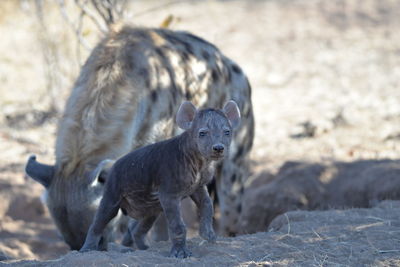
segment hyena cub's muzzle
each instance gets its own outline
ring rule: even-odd
[[[225,152],[225,146],[223,144],[219,143],[212,145],[212,158],[218,159],[222,159],[225,155],[224,150]]]

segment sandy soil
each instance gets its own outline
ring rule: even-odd
[[[171,28],[188,30],[211,41],[243,67],[253,87],[253,100],[256,118],[256,136],[253,154],[253,174],[249,179],[244,201],[243,232],[262,231],[279,221],[290,222],[276,231],[232,238],[220,238],[216,245],[201,244],[198,238],[188,241],[196,256],[183,261],[165,258],[169,243],[155,243],[148,252],[135,252],[125,256],[117,252],[119,247],[108,253],[90,253],[85,256],[72,251],[60,260],[42,263],[57,266],[69,264],[83,265],[89,262],[97,264],[111,262],[116,265],[152,265],[159,262],[172,265],[269,265],[399,265],[399,211],[398,202],[389,202],[370,209],[331,210],[310,212],[302,211],[289,212],[273,221],[274,217],[288,210],[371,207],[382,199],[400,199],[399,167],[400,147],[400,36],[397,32],[400,26],[400,0],[335,0],[331,1],[313,0],[255,1],[185,1],[153,9],[159,1],[134,1],[127,18],[130,22],[140,25],[157,26],[171,13],[174,17]],[[58,114],[48,112],[51,105],[61,109],[69,90],[88,51],[81,49],[78,57],[74,35],[60,14],[57,5],[44,5],[46,31],[41,28],[30,1],[2,1],[0,5],[0,29],[3,37],[0,48],[0,141],[0,259],[54,259],[68,252],[40,199],[43,188],[24,176],[23,167],[29,154],[36,154],[43,162],[53,163],[55,128]],[[92,46],[99,37],[88,21],[83,33]],[[47,57],[43,56],[43,40],[47,40]],[[259,197],[266,197],[265,205],[260,205]],[[269,212],[272,203],[278,203],[273,212]],[[23,262],[33,266],[39,262]]]
[[[117,266],[250,266],[395,266],[400,264],[399,236],[400,228],[400,202],[385,202],[372,209],[357,209],[341,211],[324,211],[302,212],[296,211],[287,213],[277,218],[271,225],[272,229],[268,232],[240,236],[235,238],[219,238],[215,244],[208,244],[197,238],[192,239],[187,243],[193,253],[193,257],[181,260],[167,257],[170,246],[169,242],[160,242],[153,244],[149,250],[124,253],[118,251],[122,248],[117,245],[113,246],[109,252],[97,252],[81,253],[74,251],[56,260],[46,261],[19,261],[9,266],[102,266],[106,265]]]

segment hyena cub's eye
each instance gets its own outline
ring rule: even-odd
[[[204,137],[208,134],[207,133],[206,131],[199,131],[199,137]]]
[[[224,134],[227,136],[229,136],[231,133],[231,131],[229,130],[224,130]]]

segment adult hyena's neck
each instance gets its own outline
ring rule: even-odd
[[[93,168],[101,161],[106,158],[115,159],[128,152],[132,149],[135,138],[132,134],[131,130],[136,119],[138,102],[135,98],[132,91],[124,87],[128,86],[121,84],[120,87],[110,88],[100,88],[86,89],[89,87],[83,83],[78,85],[79,89],[75,89],[69,100],[64,114],[59,123],[56,146],[56,164],[66,178],[75,172],[82,173],[88,169]]]

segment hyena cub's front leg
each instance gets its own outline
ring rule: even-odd
[[[191,196],[192,199],[195,203],[198,208],[200,220],[199,235],[204,239],[210,242],[216,242],[216,235],[213,229],[213,206],[211,198],[210,198],[206,187],[202,186],[195,191]]]

